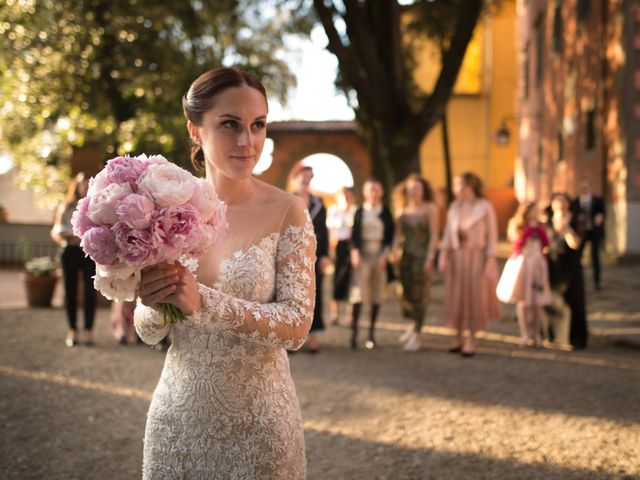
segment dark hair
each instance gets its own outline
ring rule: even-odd
[[[71,179],[68,185],[65,201],[66,205],[71,205],[74,203],[79,201],[81,197],[79,190],[80,185],[85,181],[86,177],[84,172],[80,172]]]
[[[553,192],[551,196],[550,203],[551,203],[557,198],[563,198],[570,206],[571,202],[571,199],[569,195],[565,192]]]
[[[395,187],[392,196],[392,202],[395,211],[399,214],[407,204],[408,198],[407,186],[410,181],[416,181],[420,183],[423,189],[422,200],[427,203],[433,201],[433,192],[429,182],[417,173],[411,173],[401,182]]]
[[[246,85],[259,91],[267,99],[265,88],[255,76],[245,71],[235,68],[220,67],[208,71],[199,76],[191,85],[182,98],[183,111],[186,119],[198,126],[202,125],[203,116],[212,106],[216,95],[229,88]],[[191,148],[191,162],[197,170],[203,170],[205,164],[204,153],[201,146],[193,144]]]
[[[405,196],[406,192],[407,186],[410,181],[417,181],[422,184],[423,190],[423,201],[428,202],[433,201],[433,194],[432,189],[429,182],[424,178],[420,175],[416,173],[412,173],[405,179],[404,184]]]
[[[460,175],[460,177],[464,183],[464,184],[470,186],[475,196],[478,198],[484,197],[482,180],[475,174],[471,172],[465,172]]]
[[[303,163],[297,163],[292,169],[290,174],[291,178],[295,177],[306,171],[313,173],[313,169],[311,166],[302,164]]]

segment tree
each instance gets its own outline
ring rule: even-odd
[[[0,4],[0,138],[0,147],[9,150],[21,170],[24,185],[51,191],[66,181],[71,148],[94,143],[104,149],[104,160],[116,154],[161,153],[184,166],[188,165],[188,141],[180,101],[190,82],[199,74],[214,65],[236,65],[253,72],[263,80],[268,89],[282,99],[295,80],[283,58],[284,43],[288,33],[308,32],[310,23],[295,0],[265,0],[258,4],[249,0],[187,0],[172,2],[148,0],[7,0]]]
[[[420,171],[419,146],[429,130],[441,120],[450,97],[466,50],[483,8],[483,0],[418,0],[408,7],[401,7],[396,0],[345,0],[338,2],[327,0],[314,0],[314,7],[328,38],[328,49],[337,57],[339,65],[338,87],[345,91],[347,98],[352,99],[357,120],[373,161],[373,174],[384,181],[388,191],[400,180],[410,173]],[[413,69],[416,63],[416,40],[427,37],[442,47],[441,69],[433,90],[427,93],[418,88],[413,79]]]

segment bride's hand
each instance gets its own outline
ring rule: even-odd
[[[167,297],[174,293],[177,287],[178,278],[178,266],[166,263],[163,263],[144,268],[141,273],[141,279],[138,288],[137,294],[144,305],[159,310],[162,303],[168,303]]]
[[[172,304],[178,308],[187,315],[191,315],[203,308],[202,298],[199,292],[198,282],[188,268],[181,265],[175,265],[174,267],[177,271],[177,279],[175,283],[175,287],[170,294],[166,296],[164,301]]]

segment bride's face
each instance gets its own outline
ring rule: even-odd
[[[241,180],[249,177],[260,157],[266,137],[266,120],[268,108],[266,100],[260,91],[245,85],[237,87],[231,87],[219,93],[215,96],[212,108],[204,114],[201,127],[189,123],[189,130],[194,141],[202,146],[207,166],[213,168],[230,179]]]

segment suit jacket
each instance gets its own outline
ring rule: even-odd
[[[384,226],[383,247],[391,247],[393,240],[395,225],[390,210],[384,205],[379,217],[382,221]],[[352,249],[360,250],[362,247],[362,228],[363,206],[360,206],[356,211],[354,217],[354,221],[352,233],[351,246]]]
[[[326,224],[326,210],[321,198],[310,194],[310,199],[308,207],[309,212],[313,225],[317,243],[316,255],[318,260],[323,256],[328,256],[329,245],[328,230]]]
[[[591,199],[590,218],[587,218],[588,212],[583,209],[580,200],[580,196],[571,201],[571,209],[577,221],[578,229],[577,231],[582,235],[592,230],[599,238],[604,238],[604,222],[599,226],[595,226],[594,219],[597,214],[605,214],[604,202],[602,198],[592,194]],[[592,228],[588,228],[589,223],[591,224]]]

